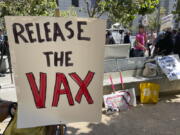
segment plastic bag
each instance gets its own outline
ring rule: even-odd
[[[140,102],[143,103],[157,103],[159,99],[159,94],[160,86],[159,84],[151,83],[140,83]]]
[[[146,62],[145,67],[143,71],[143,76],[148,77],[153,77],[157,76],[157,65],[152,63],[147,63]]]

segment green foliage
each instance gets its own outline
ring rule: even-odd
[[[96,4],[94,8],[90,8],[89,4],[86,0],[87,4],[87,8],[89,16],[90,17],[100,17],[103,13],[107,12],[111,20],[115,22],[119,22],[124,26],[129,26],[136,17],[137,14],[143,15],[151,13],[155,10],[159,3],[159,0],[96,0]]]
[[[157,22],[158,18],[158,15],[157,17],[158,11],[159,10],[155,10],[152,14],[148,15],[148,28],[152,33],[152,31],[156,31],[156,30],[158,27],[158,20]]]
[[[75,9],[73,8],[75,7],[71,7],[67,10],[62,11],[61,9],[60,14],[61,17],[66,17],[77,16],[77,13]]]
[[[0,2],[0,27],[3,28],[4,26],[4,16],[54,16],[54,14],[56,6],[56,2],[53,0],[5,0],[4,2]]]
[[[167,11],[164,7],[160,7],[160,17],[162,17],[166,15],[166,11]]]
[[[143,15],[153,13],[156,8],[159,4],[159,0],[136,0],[136,4],[138,7],[138,14]]]
[[[111,20],[115,22],[119,22],[124,26],[128,27],[135,18],[135,14],[137,13],[136,5],[134,4],[132,0],[106,0],[103,2],[101,3],[106,3],[106,5],[104,9],[106,9],[108,13]]]
[[[172,12],[177,15],[177,20],[179,23],[180,19],[180,0],[178,0],[176,11]]]
[[[151,32],[156,31],[159,26],[158,18],[161,18],[166,15],[165,12],[166,14],[166,9],[163,7],[161,7],[160,10],[160,17],[156,15],[158,15],[158,9],[156,9],[153,13],[148,15],[147,18],[148,16],[148,26],[147,27]]]
[[[39,16],[37,15],[44,16],[53,16],[54,14],[54,10],[56,7],[56,2],[53,0],[17,0],[6,0],[0,7],[1,12],[0,17],[4,17],[6,15],[11,15],[16,16],[14,15],[22,16],[20,15],[27,16]]]

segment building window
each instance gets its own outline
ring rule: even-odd
[[[72,0],[72,6],[79,7],[79,0]]]

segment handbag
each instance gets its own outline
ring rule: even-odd
[[[143,71],[143,76],[146,77],[156,77],[157,75],[157,69],[158,69],[157,65],[149,62],[145,64],[145,67]]]

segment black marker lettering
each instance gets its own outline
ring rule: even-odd
[[[15,41],[15,43],[19,44],[19,37],[26,43],[28,43],[28,40],[21,34],[24,32],[24,28],[22,24],[18,23],[15,23],[12,25],[13,29],[13,33]],[[19,26],[20,30],[21,31],[17,31],[17,26]]]
[[[42,53],[46,56],[47,64],[47,66],[50,67],[50,55],[54,54],[53,53],[51,50],[50,52],[46,52]]]
[[[74,31],[72,30],[73,29],[68,26],[72,25],[72,21],[68,21],[65,25],[65,28],[71,33],[67,36],[69,39],[73,38],[74,34]]]
[[[31,29],[29,28],[33,26],[33,23],[29,23],[25,24],[25,27],[30,41],[32,43],[36,41],[36,39],[32,37],[32,34],[35,32],[33,30],[29,30]]]
[[[58,57],[58,53],[56,52],[54,52],[54,66],[58,66],[58,62],[60,62],[60,66],[63,66],[64,60],[63,62],[64,58],[64,52],[62,52],[64,51],[60,52],[60,57]]]
[[[90,37],[82,37],[82,35],[81,34],[85,31],[82,29],[82,25],[87,25],[87,22],[83,21],[80,21],[78,22],[77,23],[78,32],[77,36],[78,40],[83,40],[90,41]]]
[[[69,51],[65,53],[65,64],[68,68],[68,66],[73,66],[73,63],[70,63],[71,59],[71,58],[72,57],[68,56],[72,54],[72,51]]]
[[[49,34],[51,31],[49,28],[50,22],[46,22],[45,24],[44,22],[44,27],[45,33],[46,41],[52,41],[52,38],[50,38]]]
[[[58,23],[54,23],[54,30],[53,41],[56,41],[58,36],[61,37],[62,41],[65,41],[65,38],[62,32],[60,27],[59,27]]]
[[[41,36],[39,23],[36,23],[37,34],[38,42],[42,43],[43,42],[46,40],[41,37]]]

